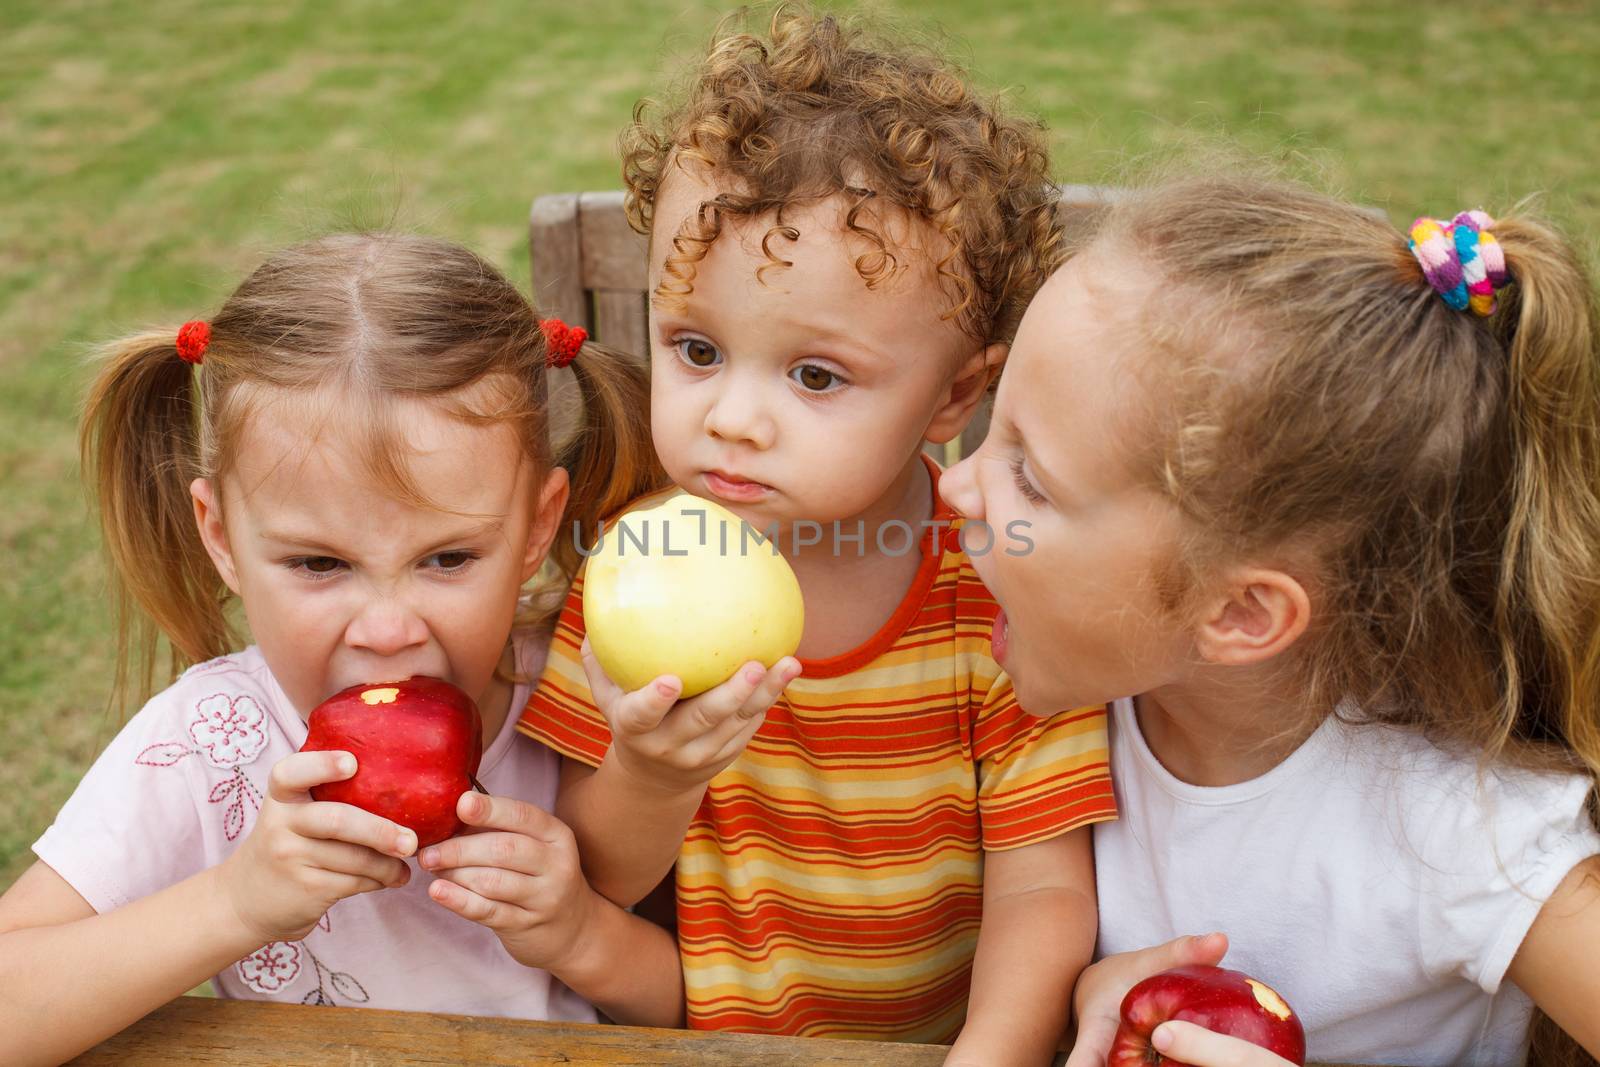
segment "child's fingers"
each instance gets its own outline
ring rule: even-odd
[[[761,681],[739,709],[738,716],[748,719],[759,718],[780,698],[786,687],[802,674],[802,666],[797,658],[790,656],[781,659],[766,671]]]
[[[580,646],[580,658],[593,696],[598,707],[605,707],[621,695],[622,691],[599,664],[593,652],[590,640],[586,635]]]
[[[702,735],[683,742],[686,752],[692,751],[699,763],[707,765],[726,762],[738,755],[761,725],[767,712],[790,682],[800,674],[800,663],[791,657],[785,657],[768,670],[756,662],[746,667],[752,676],[755,670],[763,670],[761,680],[741,702],[721,712],[722,717]]]
[[[411,855],[417,847],[417,836],[412,830],[348,804],[329,802],[313,802],[296,807],[288,817],[289,829],[302,837],[327,841],[337,841],[365,847],[373,851],[403,858]]]
[[[614,733],[634,734],[652,731],[671,709],[681,692],[683,684],[676,678],[669,675],[660,676],[636,692],[625,692],[607,675],[594,656],[590,642],[586,637],[580,649],[583,666],[596,705],[606,716]]]
[[[1179,938],[1158,947],[1157,951],[1166,950],[1166,958],[1172,962],[1163,962],[1154,973],[1179,966],[1198,965],[1214,966],[1220,963],[1228,951],[1228,940],[1226,934],[1216,932]]]
[[[485,898],[445,878],[436,878],[427,888],[431,899],[462,917],[493,929],[510,928],[518,911],[514,906]]]
[[[508,797],[466,791],[458,800],[457,813],[462,822],[470,826],[528,836],[542,841],[555,842],[570,838],[570,832],[566,825],[552,813],[531,803]]]
[[[764,719],[765,714],[782,695],[788,685],[801,674],[801,664],[794,657],[785,657],[769,669],[765,669],[762,679],[755,688],[713,734],[725,749],[731,747],[732,751],[724,754],[732,755],[742,748]]]
[[[752,699],[771,672],[758,661],[752,660],[741,666],[730,678],[713,688],[682,702],[664,722],[664,741],[671,748],[678,748],[703,739],[711,742],[710,747],[720,747],[719,731],[726,727],[729,733],[736,732],[743,721],[765,710],[765,706],[755,707]]]
[[[1079,1021],[1077,1035],[1064,1067],[1105,1067],[1118,1026],[1117,1018],[1098,1014]]]
[[[296,752],[278,761],[271,769],[268,780],[268,796],[281,803],[304,803],[310,801],[309,791],[312,786],[346,779],[355,774],[358,765],[355,758],[349,751],[324,751]]]
[[[732,717],[707,742],[716,749],[713,754],[703,761],[707,765],[725,764],[737,757],[765,721],[765,709],[752,718]]]
[[[672,710],[682,691],[682,682],[674,676],[663,675],[638,690],[618,696],[610,706],[607,717],[615,735],[640,735],[656,730]]]
[[[1121,980],[1122,988],[1115,993],[1119,999],[1128,988],[1147,977],[1175,967],[1194,965],[1217,965],[1229,949],[1226,934],[1211,933],[1203,935],[1181,936],[1159,945],[1109,958],[1101,963],[1115,960],[1118,964],[1117,973]]]
[[[364,846],[333,840],[307,840],[305,844],[304,860],[312,867],[333,874],[351,878],[369,880],[379,887],[389,887],[407,884],[410,874],[409,868],[402,860],[382,854]]]
[[[1291,1062],[1263,1048],[1240,1039],[1216,1033],[1191,1023],[1176,1020],[1160,1024],[1152,1034],[1152,1043],[1164,1059],[1200,1067],[1294,1067]]]
[[[486,900],[499,902],[523,909],[539,895],[540,887],[537,879],[531,875],[496,867],[463,866],[434,872],[438,878],[446,880]]]
[[[468,866],[490,867],[531,875],[540,874],[550,866],[548,858],[551,846],[542,841],[523,834],[500,832],[487,832],[461,835],[424,848],[418,858],[419,865],[426,870],[437,872]]]

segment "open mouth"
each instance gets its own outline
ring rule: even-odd
[[[1004,657],[1009,641],[1009,625],[1006,613],[1002,610],[997,613],[992,626],[991,635],[991,653],[995,661],[1003,665]]]

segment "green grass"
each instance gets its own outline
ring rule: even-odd
[[[267,248],[335,227],[389,221],[463,240],[524,280],[526,206],[536,193],[618,186],[614,136],[637,96],[665,83],[707,35],[720,8],[709,3],[551,2],[132,3],[0,0],[0,532],[0,886],[29,863],[29,847],[119,723],[104,707],[112,656],[102,576],[74,458],[74,419],[92,343],[136,327],[206,315]],[[1381,3],[1159,5],[1133,0],[1020,4],[1002,0],[934,0],[873,6],[920,32],[940,29],[983,86],[1011,89],[1018,104],[1047,117],[1061,180],[1094,183],[1116,176],[1121,159],[1219,132],[1255,151],[1293,158],[1351,196],[1387,209],[1397,221],[1480,203],[1491,210],[1538,190],[1548,212],[1587,235],[1599,228],[1600,4],[1568,2],[1426,5],[1420,15]]]

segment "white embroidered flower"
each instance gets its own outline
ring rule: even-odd
[[[267,744],[266,714],[263,708],[249,696],[230,697],[219,692],[197,702],[189,724],[190,735],[208,762],[218,768],[230,768],[254,761]]]
[[[242,979],[250,988],[262,993],[274,993],[293,981],[300,971],[300,945],[294,942],[269,942],[254,953],[238,962],[237,968]]]

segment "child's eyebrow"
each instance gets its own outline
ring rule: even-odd
[[[863,354],[876,360],[888,362],[889,358],[863,341],[857,332],[816,323],[811,323],[810,330],[819,339],[839,346],[852,352]]]
[[[331,555],[339,555],[341,550],[310,535],[301,535],[293,531],[261,530],[258,535],[258,539],[287,547],[325,552]]]
[[[503,529],[506,520],[502,517],[484,520],[469,527],[465,527],[453,533],[448,537],[430,546],[425,552],[432,553],[460,543],[477,540],[499,532]]]
[[[258,534],[259,539],[287,547],[324,552],[330,555],[343,556],[348,554],[345,550],[322,541],[317,535],[267,529]],[[491,518],[457,530],[431,544],[421,552],[424,556],[461,543],[476,540],[499,532],[504,526],[505,518]]]

